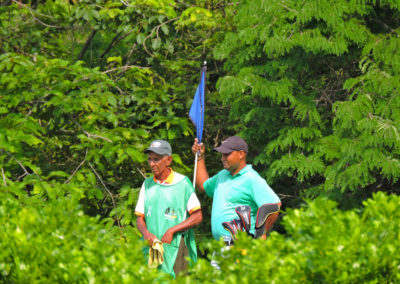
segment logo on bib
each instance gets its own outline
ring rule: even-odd
[[[151,206],[149,206],[147,211],[146,216],[148,218],[150,218],[151,214]]]
[[[177,218],[177,211],[176,213],[175,209],[168,207],[165,211],[165,215],[164,213],[165,218],[169,220],[173,220],[173,219]]]

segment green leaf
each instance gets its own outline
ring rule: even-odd
[[[112,94],[108,94],[107,97],[108,103],[113,106],[115,107],[117,105],[117,101],[115,96]]]
[[[161,45],[162,42],[160,38],[154,38],[156,39],[152,39],[152,48],[155,50],[159,49]]]

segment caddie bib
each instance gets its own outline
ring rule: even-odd
[[[190,197],[194,190],[189,179],[183,175],[179,175],[178,182],[171,184],[157,184],[152,177],[145,180],[145,195],[144,199],[145,209],[145,217],[147,228],[153,234],[160,240],[168,229],[183,222],[187,217],[187,204]],[[189,229],[184,232],[179,232],[175,233],[171,244],[163,244],[164,250],[164,262],[161,267],[162,270],[173,275],[174,275],[173,269],[178,251],[182,235],[184,236],[185,243],[189,251],[189,256],[193,261],[197,261],[197,254],[193,230]]]

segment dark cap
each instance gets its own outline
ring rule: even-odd
[[[247,154],[248,150],[248,147],[246,142],[241,138],[237,136],[232,136],[223,141],[219,147],[213,149],[213,150],[221,153],[226,154],[230,153],[234,151],[239,151],[244,150]]]
[[[144,153],[147,153],[151,151],[157,154],[162,155],[166,155],[171,156],[172,154],[172,150],[170,145],[167,141],[163,140],[154,140],[147,149],[144,150]]]

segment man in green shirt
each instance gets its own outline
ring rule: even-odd
[[[139,194],[139,198],[135,210],[137,217],[137,227],[151,247],[155,241],[162,241],[164,252],[164,261],[160,268],[175,277],[180,272],[186,269],[187,263],[185,257],[189,256],[193,261],[197,261],[197,252],[192,227],[198,224],[202,221],[202,213],[199,201],[194,191],[193,185],[187,177],[175,172],[169,167],[172,161],[172,152],[170,144],[164,140],[154,140],[145,151],[148,155],[148,163],[154,176],[150,177],[145,180]]]
[[[223,141],[221,145],[213,150],[222,153],[221,160],[224,168],[213,177],[209,177],[206,167],[204,154],[205,148],[203,144],[198,144],[197,137],[192,147],[193,154],[198,155],[196,185],[200,191],[204,192],[213,199],[211,219],[212,233],[214,238],[218,240],[222,237],[229,246],[232,242],[232,234],[237,229],[241,228],[244,224],[238,220],[238,208],[247,208],[249,229],[247,228],[248,233],[256,237],[266,238],[268,232],[278,216],[281,203],[279,198],[266,182],[246,161],[248,149],[247,143],[241,138],[237,136],[232,136]],[[233,230],[228,230],[227,222],[234,226],[239,225]]]

